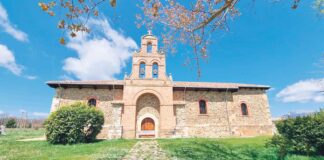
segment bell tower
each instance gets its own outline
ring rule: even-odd
[[[140,50],[134,53],[132,59],[132,71],[129,76],[125,76],[123,92],[123,105],[121,121],[122,127],[123,129],[122,136],[126,138],[132,138],[139,137],[147,132],[142,131],[141,126],[143,119],[141,118],[150,117],[154,122],[155,128],[152,134],[156,137],[171,137],[176,125],[176,121],[174,113],[173,98],[173,84],[171,79],[166,74],[166,58],[164,54],[158,50],[158,39],[150,31],[141,37],[141,44]],[[152,97],[147,99],[142,103],[141,97],[147,97],[145,96]],[[155,98],[155,101],[151,100]]]
[[[149,29],[148,34],[147,34],[141,37],[141,47],[139,51],[134,53],[133,55],[132,62],[132,72],[130,76],[128,77],[131,79],[141,79],[150,80],[148,79],[157,80],[164,80],[168,79],[167,74],[166,76],[166,71],[165,54],[158,51],[158,39],[152,34],[150,30]]]

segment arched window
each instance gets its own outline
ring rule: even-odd
[[[140,63],[139,74],[140,79],[141,78],[145,78],[145,63],[143,62]]]
[[[155,79],[158,78],[158,64],[157,63],[153,63],[152,72],[153,79],[154,77]]]
[[[88,100],[88,105],[90,106],[94,106],[95,107],[97,103],[97,100],[93,98],[92,98]]]
[[[246,103],[241,103],[241,109],[242,115],[248,115],[248,109]]]
[[[153,43],[149,42],[147,44],[147,53],[152,53],[152,44]]]
[[[206,103],[206,101],[204,100],[200,100],[199,103],[199,108],[200,114],[207,114]]]

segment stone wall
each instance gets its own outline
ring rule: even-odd
[[[233,93],[229,92],[203,91],[175,91],[173,95],[175,101],[184,101],[184,104],[174,105],[176,114],[176,137],[213,137],[236,136],[245,136],[268,135],[272,135],[272,124],[267,97],[265,91],[261,90],[242,90]],[[199,100],[205,100],[207,104],[207,114],[199,114]],[[242,116],[240,104],[243,102],[247,104],[249,113],[247,116]]]
[[[80,101],[81,102],[87,103],[88,99],[93,98],[97,100],[97,107],[104,112],[105,120],[103,129],[97,138],[121,138],[125,131],[125,127],[122,127],[122,114],[125,120],[133,116],[135,121],[131,123],[124,124],[133,127],[129,127],[134,133],[136,122],[141,115],[149,113],[155,116],[158,122],[156,132],[161,137],[208,137],[213,138],[231,136],[244,136],[273,135],[271,117],[266,93],[264,90],[248,89],[241,89],[237,92],[203,91],[174,91],[173,94],[164,94],[163,89],[167,89],[161,86],[156,92],[163,96],[169,96],[173,97],[174,103],[173,110],[166,110],[168,101],[164,101],[160,102],[158,97],[152,93],[148,94],[144,94],[136,99],[137,103],[135,105],[132,100],[138,94],[128,94],[124,95],[133,95],[123,99],[123,90],[121,89],[102,89],[84,88],[80,89],[76,88],[58,89],[56,95],[53,99],[51,111],[55,111],[60,106]],[[199,100],[206,100],[207,114],[199,114]],[[248,116],[243,116],[241,110],[240,103],[246,103],[248,108]],[[128,114],[124,113],[124,103],[133,105],[126,106],[129,108],[134,108],[133,112]],[[175,128],[170,128],[175,115]],[[135,92],[134,87],[131,89],[136,93],[142,93],[140,91],[147,91],[141,89]],[[126,135],[125,138],[135,138],[134,134],[128,137]],[[161,114],[161,109],[165,110]]]
[[[97,108],[103,111],[105,120],[103,128],[101,132],[98,136],[98,138],[120,138],[122,133],[121,120],[121,114],[123,106],[122,104],[114,103],[114,101],[122,100],[123,96],[123,89],[104,89],[82,88],[83,89],[75,88],[68,88],[64,89],[62,88],[56,90],[56,95],[53,99],[51,111],[55,111],[59,107],[67,104],[71,104],[77,102],[82,102],[87,103],[88,99],[93,98],[97,99]]]
[[[137,119],[141,116],[147,113],[153,114],[156,118],[159,118],[160,112],[160,105],[159,100],[155,95],[151,94],[144,94],[139,98],[137,102],[136,109]]]
[[[232,131],[234,135],[241,136],[269,135],[273,135],[271,116],[268,100],[267,96],[265,91],[261,90],[256,90],[242,89],[238,92],[233,93],[233,101],[230,110],[231,131]],[[248,116],[243,116],[241,112],[240,107],[241,103],[247,104],[248,110]]]

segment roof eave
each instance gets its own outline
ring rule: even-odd
[[[272,87],[268,86],[239,86],[239,89],[247,88],[252,89],[257,89],[268,90]]]
[[[197,91],[201,90],[208,91],[216,91],[214,90],[221,91],[236,91],[239,89],[237,88],[229,87],[231,88],[216,87],[192,87],[188,86],[190,87],[180,86],[175,86],[174,85],[173,90],[185,90],[189,91],[192,90]]]
[[[47,85],[52,88],[56,88],[60,87],[65,88],[107,88],[105,87],[109,88],[113,87],[118,88],[123,88],[123,84],[113,84],[115,83],[108,84],[110,83],[104,84],[92,84],[88,83],[90,84],[74,83],[69,83],[59,82],[49,81],[45,83],[47,84]]]

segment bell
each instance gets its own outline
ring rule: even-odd
[[[144,68],[141,68],[140,71],[141,74],[144,74],[145,72]]]

